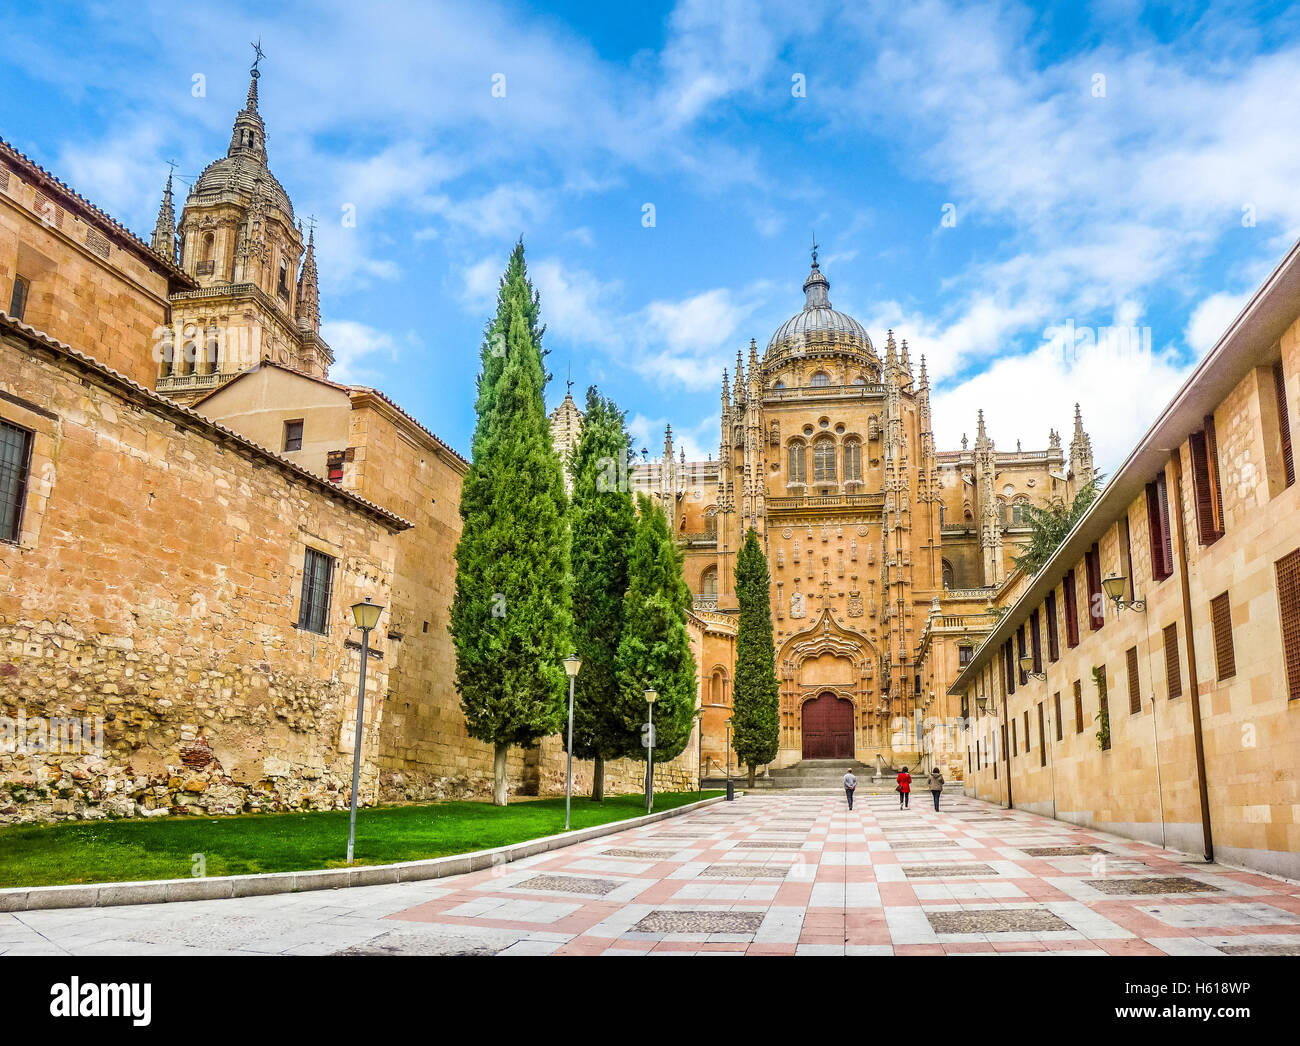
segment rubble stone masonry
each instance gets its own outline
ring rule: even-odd
[[[339,807],[347,805],[359,660],[349,606],[365,597],[390,604],[396,537],[406,522],[339,490],[41,335],[7,324],[0,328],[0,420],[31,433],[31,460],[19,542],[0,544],[0,711],[10,728],[0,739],[0,821],[191,812],[215,813]],[[368,672],[363,800],[372,801],[377,780],[372,761],[388,688],[388,640],[380,628]],[[298,628],[304,558],[309,547],[332,558],[333,578],[326,635]],[[27,724],[61,720],[62,743],[37,752],[12,730],[19,717]],[[69,751],[67,722],[94,722],[102,732],[102,751]]]

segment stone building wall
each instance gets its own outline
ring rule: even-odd
[[[34,433],[30,480],[19,543],[0,543],[0,711],[10,729],[0,752],[0,820],[120,816],[168,811],[218,813],[344,806],[348,796],[359,659],[348,607],[364,597],[389,603],[397,534],[405,522],[339,490],[41,336],[5,323],[0,340],[0,419]],[[304,560],[308,546],[336,559],[327,636],[297,628]],[[103,735],[101,751],[33,751],[14,736],[13,724],[55,721],[89,722]],[[388,686],[389,642],[378,632],[368,674],[365,755],[372,759]],[[363,799],[373,799],[376,781],[371,769],[363,782]]]
[[[1128,598],[1145,599],[1145,612],[1105,607],[1105,622],[1097,631],[1089,627],[1084,562],[1048,564],[1059,575],[1072,565],[1078,588],[1078,647],[1066,644],[1063,583],[1056,583],[1061,658],[1049,661],[1044,633],[1045,680],[1020,681],[1009,695],[1002,656],[995,650],[965,692],[974,716],[980,698],[997,708],[999,720],[979,722],[966,741],[968,752],[979,738],[981,758],[969,753],[968,793],[1005,803],[1007,770],[993,737],[1007,725],[1013,805],[1194,853],[1203,852],[1204,838],[1191,697],[1193,684],[1199,696],[1207,800],[1213,852],[1221,860],[1300,878],[1300,701],[1289,697],[1276,563],[1300,549],[1300,485],[1286,486],[1279,466],[1280,442],[1270,360],[1252,367],[1244,357],[1236,385],[1213,407],[1224,522],[1224,535],[1206,545],[1198,530],[1190,444],[1185,436],[1166,459],[1163,470],[1169,494],[1173,572],[1161,581],[1154,578],[1146,494],[1137,495],[1097,541],[1102,576],[1117,572],[1133,579]],[[1269,351],[1283,362],[1294,446],[1300,396],[1300,324],[1297,320]],[[1224,673],[1218,663],[1210,601],[1227,593],[1235,667]],[[1094,669],[1104,681],[1110,735],[1108,749],[1098,744],[1102,693]],[[1177,642],[1172,666],[1165,647],[1166,629]],[[1042,707],[1047,747],[1040,746],[1037,723]],[[1188,612],[1192,623],[1193,676],[1186,626]],[[1025,713],[1029,715],[1029,748],[1025,743]],[[1180,579],[1186,567],[1187,599]]]
[[[0,310],[8,311],[12,303],[15,275],[24,276],[31,285],[23,321],[81,350],[148,388],[153,388],[157,366],[152,353],[156,329],[169,322],[168,287],[185,288],[194,285],[183,274],[153,254],[142,242],[0,141]]]

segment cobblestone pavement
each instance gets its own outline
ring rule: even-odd
[[[1300,884],[1187,860],[1145,844],[956,796],[945,796],[939,814],[923,794],[911,810],[899,811],[893,791],[860,786],[855,810],[848,812],[842,794],[795,792],[756,795],[485,871],[429,882],[214,901],[0,914],[0,953],[22,954],[837,954],[1043,953],[1185,955],[1300,954]]]

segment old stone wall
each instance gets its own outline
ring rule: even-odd
[[[40,188],[21,163],[8,163],[6,151],[0,147],[0,310],[10,310],[15,276],[20,275],[29,280],[30,290],[23,321],[77,348],[136,381],[152,389],[157,369],[153,352],[154,330],[167,322],[169,280],[162,263],[140,245],[125,249],[123,235],[104,222],[93,220],[83,208],[70,209],[68,200],[48,185]]]
[[[33,432],[31,472],[19,543],[0,543],[0,713],[8,727],[0,742],[0,820],[118,816],[166,811],[220,813],[343,806],[349,792],[359,650],[352,642],[350,605],[366,597],[388,604],[399,520],[346,496],[56,347],[11,332],[0,340],[0,419]],[[327,635],[298,628],[304,558],[309,547],[334,560]],[[388,641],[381,631],[368,671],[365,753],[372,758],[388,685]],[[57,718],[56,732],[102,737],[102,745],[32,743],[34,729]],[[363,784],[363,798],[374,797],[374,769]],[[24,739],[14,736],[19,721],[28,728]]]

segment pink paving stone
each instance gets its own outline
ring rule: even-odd
[[[994,951],[1011,953],[1018,952],[1040,952],[1047,951],[1046,942],[1037,941],[1021,942],[1004,942],[992,941],[990,945]]]
[[[1108,954],[1117,955],[1159,955],[1166,954],[1160,949],[1145,940],[1131,940],[1127,939],[1111,940],[1094,939],[1091,945],[1103,948]]]
[[[560,955],[599,955],[617,943],[615,939],[590,937],[580,937],[570,941],[558,948],[551,954]]]
[[[746,956],[792,956],[796,954],[797,944],[769,943],[753,943],[746,948]]]
[[[905,944],[903,945],[894,945],[895,955],[945,955],[945,946],[941,944]]]
[[[915,891],[910,883],[902,882],[879,882],[878,887],[882,905],[886,907],[902,907],[915,906],[917,902]]]

